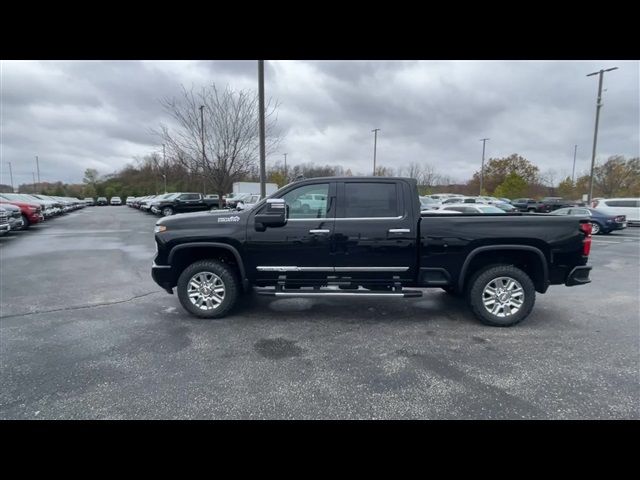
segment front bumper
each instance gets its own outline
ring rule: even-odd
[[[582,285],[587,284],[591,282],[589,275],[592,268],[591,266],[578,266],[573,268],[567,277],[565,284],[567,286],[571,286]]]
[[[152,278],[158,285],[169,293],[173,295],[173,290],[174,278],[172,268],[170,265],[156,265],[154,261],[152,268]]]
[[[10,232],[11,228],[9,223],[4,224],[0,225],[0,234],[3,235],[9,232]]]

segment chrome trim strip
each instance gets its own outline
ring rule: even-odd
[[[309,218],[288,218],[288,221],[334,221],[356,220],[356,221],[363,220],[375,220],[384,221],[395,220],[399,220],[405,218],[402,216],[398,216],[396,217],[339,217]]]
[[[169,265],[158,265],[154,262],[152,266],[152,268],[165,269],[170,269],[173,268]]]
[[[410,267],[310,267],[288,266],[257,266],[255,270],[263,272],[399,272],[408,271]]]
[[[334,271],[333,267],[309,267],[287,266],[257,266],[256,269],[257,271],[266,272],[332,272]]]
[[[311,292],[275,292],[275,296],[300,297],[323,296],[346,296],[379,297],[387,297],[391,296],[396,297],[403,297],[406,295],[403,293],[375,293],[363,292],[359,293],[343,292],[330,292],[324,291],[319,293]]]
[[[403,216],[398,216],[396,217],[336,217],[335,219],[336,221],[341,220],[339,221],[350,220],[381,220],[385,221],[392,220],[398,220],[403,218]]]
[[[308,231],[312,234],[323,233],[330,233],[330,229],[312,229]]]
[[[337,272],[399,272],[408,271],[410,267],[336,267],[333,269]]]
[[[409,233],[412,231],[409,229],[403,228],[400,228],[396,229],[390,229],[389,228],[388,233]]]

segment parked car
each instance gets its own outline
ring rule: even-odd
[[[592,226],[592,234],[608,234],[615,230],[619,230],[627,228],[627,219],[625,215],[610,215],[598,209],[583,207],[573,207],[555,210],[552,214],[557,215],[570,215],[588,219]]]
[[[466,204],[485,203],[482,199],[478,197],[464,196],[459,196],[457,197],[452,197],[445,199],[441,200],[440,204],[435,208],[440,209],[447,205],[456,205],[464,203]]]
[[[462,213],[494,214],[504,214],[505,211],[497,207],[492,205],[482,204],[472,204],[466,203],[464,204],[460,204],[446,205],[440,208],[440,210],[449,211],[458,211]]]
[[[217,194],[206,194],[204,198],[208,200],[212,200],[211,204],[213,208],[217,209],[219,208],[223,208],[224,206],[225,197],[223,195],[223,199],[220,199],[219,195]]]
[[[118,206],[122,205],[122,201],[120,197],[118,196],[112,196],[110,200],[110,205],[114,206]]]
[[[9,221],[9,213],[4,207],[0,206],[0,236],[3,236],[10,232],[11,228]]]
[[[625,215],[629,225],[640,225],[640,198],[600,198],[594,200],[592,203],[592,207],[608,215]]]
[[[237,207],[238,202],[242,201],[243,202],[247,201],[251,197],[252,193],[236,193],[228,195],[224,202],[225,208],[233,209]]]
[[[155,235],[157,251],[151,271],[154,281],[171,294],[176,287],[179,300],[187,311],[198,317],[217,318],[225,316],[238,303],[242,293],[256,286],[258,294],[280,297],[419,297],[423,292],[409,288],[443,288],[454,294],[464,293],[473,312],[484,324],[509,327],[525,319],[533,308],[536,292],[545,293],[550,285],[574,286],[589,283],[590,266],[586,266],[591,244],[591,226],[587,220],[569,216],[435,214],[421,213],[416,180],[408,178],[364,177],[327,177],[307,179],[287,185],[249,210],[206,212],[162,218],[156,222]],[[325,202],[315,211],[303,211],[300,199],[310,194],[324,196]],[[480,204],[477,208],[496,208]]]
[[[542,209],[545,213],[554,211],[561,208],[565,208],[569,207],[576,206],[574,202],[569,200],[564,199],[561,197],[543,197],[540,202],[542,205]]]
[[[204,198],[202,194],[198,193],[181,193],[172,194],[169,198],[161,199],[159,201],[155,206],[161,216],[170,216],[176,213],[188,213],[209,210],[214,206],[218,206],[218,200]]]
[[[252,194],[246,201],[242,201],[238,203],[238,208],[241,204],[243,209],[248,209],[252,208],[258,203],[262,200],[262,196],[258,194]]]
[[[531,198],[520,198],[512,200],[511,204],[517,209],[521,212],[540,213],[545,213],[544,209],[544,205],[536,200]]]
[[[108,202],[106,197],[98,197],[96,202],[98,206],[104,206],[108,205]]]
[[[439,201],[429,196],[420,196],[421,210],[423,211],[430,210],[436,210],[439,204]]]
[[[511,213],[519,211],[510,203],[500,201],[493,204],[493,206],[494,206],[508,213]]]
[[[128,206],[132,203],[135,197],[131,196],[128,196],[125,201],[125,204]]]
[[[91,197],[85,197],[84,201],[86,205],[95,205],[95,202],[93,198]]]
[[[7,203],[0,205],[7,213],[8,217],[8,221],[10,225],[12,231],[18,230],[22,230],[24,227],[24,223],[22,218],[21,209],[17,206]]]
[[[32,201],[31,202],[15,197],[11,198],[5,194],[0,194],[0,205],[9,204],[14,205],[20,208],[23,222],[23,228],[26,229],[30,226],[44,221],[44,216],[42,212],[42,206]]]

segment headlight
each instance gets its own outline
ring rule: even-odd
[[[163,232],[167,230],[167,227],[164,225],[156,225],[154,229],[155,234],[156,233],[160,233]]]

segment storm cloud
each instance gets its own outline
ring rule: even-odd
[[[372,167],[373,129],[379,127],[377,164],[397,169],[412,162],[428,163],[454,180],[465,181],[479,168],[482,148],[479,138],[488,137],[486,157],[502,157],[516,152],[534,162],[543,171],[554,169],[559,177],[571,173],[574,144],[578,144],[577,173],[589,168],[598,78],[585,75],[601,68],[621,67],[605,75],[598,147],[598,160],[614,154],[640,156],[640,63],[633,61],[268,61],[265,70],[266,95],[280,102],[277,121],[284,138],[279,148],[291,166],[298,163],[339,164],[355,172],[369,173]],[[40,173],[42,181],[80,182],[85,168],[96,168],[102,174],[113,173],[138,157],[160,149],[159,140],[150,131],[169,120],[158,100],[179,95],[181,86],[228,85],[233,89],[257,88],[257,62],[248,61],[1,61],[0,66],[0,143],[2,162],[0,183],[9,184],[7,161],[12,164],[15,185],[31,182],[37,154],[40,161]],[[282,161],[281,153],[271,155],[266,162]]]

